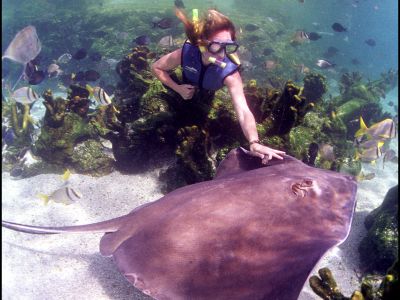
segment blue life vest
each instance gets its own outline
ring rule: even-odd
[[[183,46],[182,50],[181,63],[184,82],[208,90],[217,90],[223,87],[225,78],[239,69],[239,65],[235,64],[226,54],[223,60],[226,64],[225,69],[219,66],[211,63],[205,66],[202,63],[201,53],[198,47],[191,44],[190,42],[186,41]]]

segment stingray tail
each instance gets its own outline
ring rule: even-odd
[[[9,229],[21,232],[29,233],[34,234],[49,234],[72,233],[72,232],[79,233],[87,232],[98,233],[113,232],[117,230],[120,226],[120,219],[125,217],[120,217],[118,218],[102,222],[92,224],[72,226],[56,227],[46,227],[26,225],[22,224],[5,221],[2,221],[2,226]]]

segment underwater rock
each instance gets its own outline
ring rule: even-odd
[[[74,170],[80,173],[93,175],[96,176],[103,176],[108,174],[112,172],[114,168],[114,159],[109,156],[103,152],[104,148],[100,142],[92,139],[90,139],[77,144],[74,148],[74,150],[70,158],[71,164]]]
[[[83,119],[78,115],[72,112],[64,113],[62,119],[57,123],[57,127],[50,126],[47,121],[41,129],[40,135],[34,145],[34,153],[40,156],[48,162],[64,165],[69,163],[75,146],[78,142],[96,135],[92,125],[88,121]],[[65,103],[64,99],[59,99],[54,103]]]
[[[323,94],[327,91],[327,86],[326,79],[323,75],[310,73],[305,76],[303,80],[304,84],[303,96],[307,99],[307,104],[311,103],[318,104],[322,99]]]
[[[62,126],[66,112],[67,108],[67,101],[61,97],[53,98],[52,90],[46,90],[43,94],[44,99],[43,103],[46,108],[44,119],[44,124],[50,127],[56,128]]]
[[[86,88],[79,85],[70,85],[70,87],[67,98],[68,100],[67,107],[66,107],[68,111],[71,111],[77,114],[83,118],[86,117],[89,109],[90,103],[89,96],[89,92]]]
[[[361,242],[358,249],[360,254],[360,258],[362,263],[368,271],[372,272],[374,271],[382,273],[389,268],[398,257],[398,185],[397,185],[388,191],[380,207],[377,208],[368,215],[365,221],[365,225],[368,231],[367,235]]]
[[[319,277],[315,275],[309,278],[309,282],[310,286],[314,292],[316,294],[324,300],[394,300],[399,291],[399,279],[398,275],[399,265],[398,260],[387,270],[386,275],[367,275],[362,278],[360,289],[354,291],[350,297],[344,296],[337,285],[333,275],[329,268],[322,268],[318,270]]]

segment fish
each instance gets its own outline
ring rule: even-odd
[[[320,59],[318,61],[317,59],[316,65],[322,69],[325,69],[332,68],[337,64],[332,63],[326,60]]]
[[[115,68],[119,61],[113,58],[107,58],[109,59],[105,59],[105,61],[110,67],[111,68]]]
[[[56,61],[55,62],[55,63],[64,64],[68,63],[72,58],[72,55],[69,53],[65,53],[61,55],[60,55]]]
[[[124,216],[94,224],[63,227],[46,227],[32,226],[6,221],[3,216],[2,227],[27,233],[44,234],[105,232],[99,244],[102,256],[112,256],[117,268],[132,285],[155,299],[235,299],[297,299],[310,272],[323,255],[331,248],[343,242],[348,237],[355,208],[357,187],[354,177],[336,172],[311,167],[288,155],[283,160],[271,159],[265,167],[260,159],[249,155],[245,149],[239,148],[230,151],[218,167],[214,179],[182,187],[153,202],[142,205]]]
[[[12,128],[8,128],[4,133],[2,136],[2,139],[6,145],[12,145],[14,142],[16,138],[16,136],[14,130]]]
[[[149,36],[145,35],[142,35],[137,37],[132,41],[138,45],[146,45],[150,44],[151,41]]]
[[[368,140],[369,139],[391,139],[396,137],[396,128],[395,124],[393,120],[388,118],[376,123],[372,125],[368,128],[365,123],[362,117],[360,115],[360,128],[355,134],[355,138],[360,138],[366,135]]]
[[[360,63],[360,62],[357,58],[353,58],[351,61],[352,64],[355,65],[359,65]]]
[[[318,154],[319,146],[317,143],[313,142],[312,141],[309,145],[308,152],[308,156],[307,161],[306,163],[311,166],[315,166],[315,160]]]
[[[319,149],[318,151],[319,157],[323,159],[324,160],[331,161],[333,161],[337,158],[335,158],[334,150],[333,146],[325,143],[320,145],[319,144]]]
[[[17,33],[7,48],[5,52],[2,57],[2,59],[7,58],[14,61],[24,65],[35,58],[39,54],[41,50],[41,43],[38,37],[35,26],[29,25]]]
[[[35,85],[39,84],[45,79],[46,75],[44,71],[40,70],[33,72],[32,74],[29,78],[28,83],[31,85]]]
[[[83,81],[85,80],[85,73],[82,71],[78,71],[80,72],[74,73],[71,74],[71,78],[76,82]]]
[[[153,18],[152,24],[153,22],[153,28],[156,27],[163,29],[167,29],[172,27],[173,23],[173,19],[168,17],[165,17],[161,19],[154,22],[155,19]]]
[[[308,35],[305,31],[301,30],[297,30],[299,31],[296,31],[291,41],[289,42],[293,45],[297,45],[302,43],[307,40],[309,40],[309,36]]]
[[[84,48],[80,48],[82,49],[77,50],[73,56],[72,54],[72,58],[77,59],[75,60],[80,60],[85,58],[87,55],[87,50]]]
[[[339,23],[336,22],[331,25],[333,26],[331,26],[334,31],[339,32],[346,32],[347,30],[344,26]]]
[[[49,195],[43,194],[41,193],[37,194],[37,197],[41,198],[44,202],[46,206],[50,200],[57,203],[62,203],[66,205],[69,205],[78,201],[82,198],[82,193],[81,195],[80,191],[75,188],[71,187],[68,180],[69,180],[71,173],[69,169],[66,169],[66,170],[62,176],[61,175],[61,180],[64,181],[63,185],[54,191]]]
[[[322,38],[322,36],[316,32],[309,32],[308,35],[308,39],[314,41],[318,40]]]
[[[357,183],[358,182],[360,182],[366,180],[373,180],[371,179],[375,178],[375,173],[370,173],[364,174],[362,171],[360,174],[356,176]]]
[[[373,47],[376,45],[376,41],[374,39],[370,38],[366,40],[365,39],[365,43],[370,46]]]
[[[303,4],[304,2],[305,4],[305,0],[298,0],[298,2]]]
[[[30,87],[21,87],[12,93],[11,98],[15,100],[16,102],[24,104],[31,104],[38,100],[39,98],[38,94]]]
[[[2,60],[6,58],[21,64],[24,66],[22,73],[13,86],[11,90],[14,90],[20,80],[25,74],[25,65],[29,62],[33,60],[38,56],[41,51],[42,46],[37,34],[35,26],[29,25],[18,32],[13,39],[2,56]]]
[[[129,38],[129,33],[127,32],[117,32],[116,35],[117,38],[121,40],[125,40]]]
[[[383,170],[384,168],[385,162],[391,162],[398,163],[398,157],[396,153],[393,149],[390,149],[386,151],[383,157]]]
[[[91,96],[93,96],[100,105],[107,105],[112,104],[112,101],[110,97],[105,91],[104,89],[100,87],[96,87],[92,88],[91,86],[87,85],[86,86],[86,87],[89,91]]]
[[[266,56],[267,56],[273,53],[274,51],[275,53],[274,49],[270,48],[266,48],[263,50],[263,54]]]
[[[25,65],[24,74],[24,79],[28,81],[30,77],[34,74],[34,72],[38,71],[38,66],[31,60]]]
[[[70,186],[65,186],[60,188],[59,188],[53,192],[49,195],[43,194],[38,194],[38,197],[44,200],[44,204],[47,205],[50,200],[57,203],[62,203],[66,205],[69,205],[74,203],[78,201],[82,198],[82,194],[76,189]]]
[[[377,159],[382,156],[382,149],[381,149],[384,143],[385,142],[379,141],[377,141],[375,145],[368,148],[360,149],[356,149],[355,154],[355,160],[360,160],[364,162],[369,162],[373,164],[374,164]]]
[[[93,70],[88,70],[84,72],[84,80],[89,81],[97,81],[101,76],[97,71]]]
[[[161,41],[158,42],[158,46],[159,46],[163,48],[169,48],[174,46],[175,45],[172,35],[167,35],[169,36],[165,36],[159,40]]]
[[[264,65],[265,65],[265,68],[270,71],[275,69],[278,65],[278,63],[274,60],[267,60]]]
[[[251,32],[255,31],[259,29],[259,26],[255,25],[256,24],[248,23],[250,24],[246,24],[244,27],[245,30]]]
[[[388,104],[388,106],[392,106],[390,107],[394,106],[394,102],[393,101],[389,101]]]
[[[180,8],[185,8],[185,6],[182,0],[175,0],[174,3],[175,7]]]
[[[63,72],[60,68],[60,66],[54,63],[48,66],[47,71],[48,77],[56,77],[62,74]]]
[[[89,58],[93,61],[97,62],[101,61],[102,55],[98,52],[92,52],[89,56]]]

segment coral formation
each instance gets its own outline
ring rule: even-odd
[[[367,275],[362,278],[361,286],[359,290],[355,290],[350,297],[344,296],[337,285],[332,273],[329,268],[322,268],[318,270],[319,277],[315,275],[309,278],[309,284],[313,291],[320,297],[325,300],[394,300],[399,291],[399,281],[398,272],[399,264],[397,260],[387,271],[385,275]]]

